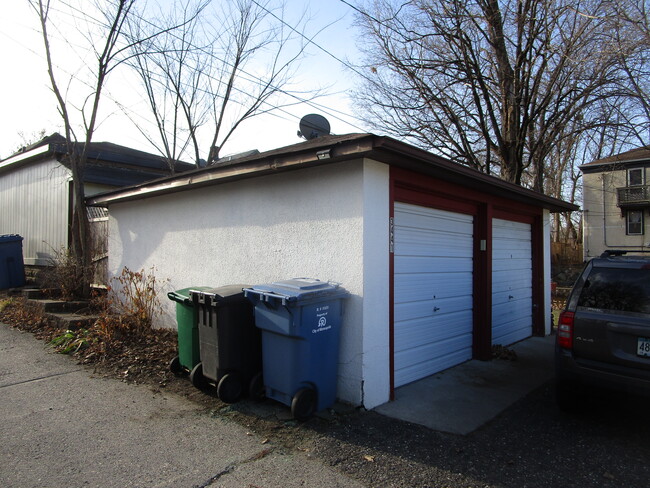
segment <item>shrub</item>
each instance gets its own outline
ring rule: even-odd
[[[131,334],[141,335],[152,329],[154,318],[161,313],[162,309],[158,299],[158,290],[160,286],[155,277],[153,267],[149,271],[141,270],[136,272],[124,267],[120,275],[113,278],[105,296],[98,296],[93,302],[94,306],[99,309],[100,318],[97,322],[98,333],[109,339]]]
[[[54,257],[49,259],[49,265],[41,271],[39,278],[43,287],[51,290],[55,293],[59,294],[63,300],[71,300],[84,298],[84,288],[85,278],[90,275],[91,270],[83,266],[70,251],[66,249],[57,251],[53,249]]]

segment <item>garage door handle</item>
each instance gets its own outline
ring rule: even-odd
[[[438,307],[434,307],[433,310],[433,312],[436,312],[440,310],[440,308]]]

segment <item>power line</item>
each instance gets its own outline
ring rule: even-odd
[[[331,117],[364,132],[365,129],[339,117],[335,113],[363,122],[363,120],[353,115],[331,108],[310,100],[302,98],[277,86],[269,85],[272,89],[276,91],[324,112]],[[305,36],[292,26],[269,10],[265,7],[261,5],[255,0],[251,0],[256,5],[290,28],[294,32],[301,36],[320,49],[347,67],[354,70],[358,74],[363,75],[348,64],[338,58]],[[212,51],[208,51],[189,42],[188,46],[199,51],[225,65],[234,68],[234,65],[229,61],[218,56]],[[240,72],[247,76],[241,76],[247,82],[267,85],[267,81],[261,79],[241,68]],[[158,30],[162,30],[162,28],[149,20],[138,14],[132,12],[131,14],[141,21]],[[271,107],[271,109],[280,110],[295,119],[299,120],[299,117],[293,115],[279,107],[275,107],[267,101],[263,101],[262,103]],[[86,19],[86,13],[67,3],[63,2],[68,7],[82,14]],[[90,17],[96,24],[103,27],[108,27],[98,19]],[[245,91],[235,86],[234,85],[233,89],[245,95],[250,94]],[[205,75],[213,81],[220,81],[213,76]],[[244,107],[242,103],[232,100],[233,102]]]

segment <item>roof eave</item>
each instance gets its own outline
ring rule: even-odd
[[[93,206],[103,206],[135,200],[208,186],[213,184],[230,182],[243,179],[268,175],[303,168],[319,166],[347,159],[352,155],[359,159],[364,153],[372,150],[372,142],[370,136],[365,142],[357,141],[352,145],[347,145],[343,143],[332,143],[329,148],[325,146],[291,153],[284,155],[275,155],[227,165],[210,167],[156,180],[127,188],[105,193],[91,197],[87,200],[87,204]],[[318,153],[329,150],[328,158],[323,153],[319,159]]]
[[[95,206],[104,206],[187,190],[210,185],[282,172],[334,163],[350,159],[369,158],[422,173],[454,183],[479,187],[485,192],[507,197],[521,202],[545,207],[552,212],[564,212],[578,210],[578,206],[528,190],[522,187],[451,162],[418,148],[391,138],[366,134],[348,140],[336,141],[324,140],[322,145],[312,145],[305,149],[289,150],[285,153],[274,153],[266,157],[255,157],[229,165],[211,167],[153,181],[123,189],[90,197],[86,203]]]
[[[553,213],[575,211],[579,210],[579,206],[540,193],[452,162],[411,145],[389,138],[381,138],[377,148],[383,148],[395,155],[387,162],[393,165],[428,175],[452,183],[476,188],[486,193],[498,196],[503,196],[524,203],[543,206]],[[405,154],[409,158],[404,158]]]
[[[49,145],[43,145],[20,154],[16,154],[4,160],[0,161],[0,170],[2,170],[9,167],[27,163],[47,155],[54,155],[55,151],[53,147]]]

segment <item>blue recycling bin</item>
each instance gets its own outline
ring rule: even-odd
[[[289,280],[254,286],[244,289],[245,296],[255,304],[255,324],[262,332],[263,379],[266,396],[291,407],[294,418],[306,419],[316,412],[333,405],[336,400],[339,340],[342,322],[343,300],[350,294],[337,284],[308,278],[296,278]]]
[[[0,238],[0,289],[3,289],[22,286],[25,284],[25,276],[22,246],[23,237],[16,235],[2,235]]]

